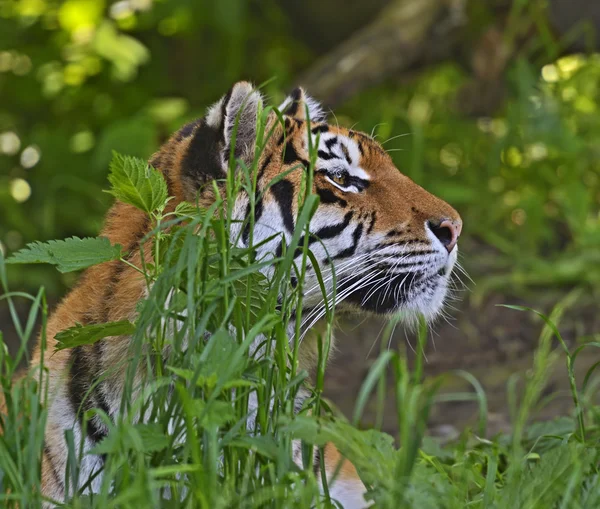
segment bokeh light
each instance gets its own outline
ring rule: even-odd
[[[94,135],[90,130],[85,130],[79,132],[72,136],[70,143],[70,148],[72,152],[77,153],[83,153],[88,151],[92,149],[95,144],[95,140]]]
[[[30,197],[32,192],[30,184],[24,179],[20,178],[15,178],[10,183],[10,193],[14,200],[20,203],[27,201]]]
[[[21,154],[20,159],[20,163],[22,167],[28,169],[33,167],[39,162],[41,155],[39,148],[32,145],[25,148]]]
[[[11,131],[0,134],[0,152],[1,152],[7,155],[12,155],[16,154],[19,150],[21,145],[20,139],[17,134]]]

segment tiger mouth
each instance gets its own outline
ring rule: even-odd
[[[340,302],[345,302],[353,308],[359,308],[364,311],[379,315],[389,315],[404,310],[417,311],[428,317],[436,315],[440,309],[446,293],[448,280],[452,267],[444,266],[433,274],[422,271],[412,271],[396,273],[382,281],[381,278],[371,278],[366,274],[353,275],[342,279],[338,284],[337,294]]]

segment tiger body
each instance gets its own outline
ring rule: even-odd
[[[338,308],[388,315],[402,311],[408,316],[422,314],[431,321],[441,310],[457,251],[456,244],[462,220],[454,209],[401,174],[381,146],[366,134],[327,124],[321,107],[298,88],[281,107],[284,117],[283,125],[271,114],[269,128],[273,128],[258,165],[257,190],[261,193],[255,207],[255,229],[231,232],[236,241],[246,245],[251,235],[255,243],[281,233],[259,248],[259,257],[277,256],[294,233],[303,169],[309,166],[309,142],[319,143],[312,190],[321,198],[310,224],[310,245],[320,265],[330,291],[332,278],[326,276],[336,267]],[[124,372],[114,371],[108,379],[101,376],[128,356],[130,337],[108,337],[94,344],[55,352],[55,334],[77,323],[90,324],[136,318],[136,303],[146,296],[146,283],[132,267],[115,261],[88,268],[79,282],[55,310],[48,321],[45,353],[37,345],[31,365],[39,365],[42,355],[49,372],[48,417],[42,466],[42,487],[44,495],[59,501],[64,498],[67,454],[64,430],[73,429],[76,444],[82,437],[82,412],[97,407],[114,419],[119,413]],[[167,204],[170,211],[183,201],[197,201],[208,206],[214,198],[211,181],[226,178],[232,131],[238,118],[235,158],[248,162],[254,155],[256,118],[263,98],[249,83],[241,82],[208,111],[206,117],[183,127],[168,140],[149,162],[163,173],[172,200]],[[109,211],[101,234],[130,254],[131,265],[141,266],[140,241],[152,228],[147,214],[126,203],[116,202]],[[345,461],[329,492],[347,507],[364,507],[364,488],[353,466]],[[321,317],[322,294],[310,269],[304,282],[307,328],[317,325]],[[108,434],[102,419],[95,416],[87,423],[84,450],[89,450]],[[102,466],[102,457],[87,454],[80,458],[82,479]],[[310,341],[301,343],[301,369],[312,369],[317,360]],[[340,463],[340,455],[331,444],[325,448],[325,468],[330,476]],[[234,215],[242,220],[250,212],[249,197],[243,193],[235,199]],[[274,178],[296,165],[297,169],[269,187]],[[99,475],[92,483],[91,490],[98,490],[101,480]],[[145,260],[153,259],[148,245]]]

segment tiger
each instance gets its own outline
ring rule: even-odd
[[[267,126],[271,133],[264,146],[257,168],[257,190],[264,190],[256,204],[252,236],[260,257],[280,253],[294,233],[298,216],[303,171],[313,168],[312,190],[320,199],[309,224],[310,247],[320,266],[337,269],[337,310],[388,316],[422,317],[431,322],[442,312],[458,251],[457,243],[462,227],[461,217],[448,203],[426,191],[397,169],[389,155],[373,137],[359,131],[329,124],[324,108],[302,88],[295,88],[279,107],[268,114]],[[37,344],[32,357],[32,369],[40,365],[42,357],[49,372],[47,417],[42,462],[42,495],[61,501],[65,494],[65,470],[67,459],[65,431],[72,429],[77,441],[83,433],[79,409],[101,408],[112,420],[119,414],[121,379],[94,385],[101,375],[127,355],[129,337],[108,337],[94,344],[55,351],[57,333],[75,325],[135,319],[137,302],[145,297],[145,282],[131,266],[140,266],[140,241],[152,230],[147,214],[127,203],[116,201],[107,213],[101,234],[130,254],[130,265],[116,260],[88,268],[48,319],[45,352]],[[249,167],[257,149],[257,117],[263,109],[263,97],[259,89],[245,81],[237,83],[207,111],[204,117],[186,124],[172,135],[149,160],[150,165],[160,171],[167,184],[170,210],[185,201],[207,206],[215,200],[215,187],[210,183],[221,182],[243,162]],[[330,442],[322,449],[330,496],[347,508],[366,507],[365,488],[355,468]],[[107,429],[97,415],[88,422],[84,446],[86,452],[106,437]],[[303,305],[308,313],[318,307],[320,296],[310,292],[316,280],[314,272],[307,271]],[[234,197],[234,216],[241,220],[250,213],[250,198],[245,191]],[[82,479],[102,466],[102,456],[86,455],[81,457]],[[243,231],[232,231],[232,241],[248,244],[250,233],[247,225]],[[311,371],[317,359],[305,351],[299,368]],[[310,165],[309,144],[316,148],[316,160]],[[238,166],[229,164],[234,135],[233,153]],[[317,313],[311,325],[317,326],[321,317]]]

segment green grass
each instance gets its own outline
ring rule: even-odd
[[[383,351],[372,367],[357,398],[353,422],[346,420],[322,397],[326,362],[335,315],[335,294],[329,298],[323,331],[316,339],[319,359],[312,387],[307,373],[298,369],[299,340],[289,341],[286,325],[293,318],[299,331],[303,275],[310,252],[307,245],[297,246],[317,205],[310,181],[304,183],[295,235],[288,250],[272,263],[275,272],[268,278],[261,272],[266,263],[256,259],[255,247],[233,248],[229,236],[233,226],[231,197],[242,188],[254,196],[257,155],[252,165],[228,177],[226,196],[204,211],[185,204],[166,214],[163,183],[139,160],[116,157],[111,175],[112,193],[146,210],[156,227],[141,243],[151,243],[154,258],[137,267],[147,280],[148,297],[140,303],[135,327],[127,322],[72,328],[60,335],[62,349],[120,332],[133,330],[130,354],[116,370],[127,369],[121,416],[113,423],[96,408],[109,427],[109,435],[93,452],[106,455],[101,491],[92,495],[83,493],[91,479],[81,479],[77,458],[80,447],[71,432],[66,434],[70,458],[67,468],[69,491],[64,507],[179,507],[226,508],[332,507],[326,490],[318,491],[323,472],[313,473],[311,449],[331,441],[355,464],[377,507],[392,508],[500,508],[597,507],[600,503],[598,429],[600,414],[592,396],[598,384],[591,368],[583,381],[575,379],[573,366],[580,352],[600,345],[592,342],[570,352],[555,326],[565,308],[573,305],[578,294],[569,294],[548,317],[540,315],[545,323],[531,369],[518,380],[513,376],[506,387],[512,415],[512,434],[487,437],[487,397],[476,380],[467,373],[458,373],[473,385],[473,393],[439,394],[444,377],[426,378],[423,373],[426,326],[419,327],[416,365],[411,371],[403,351]],[[41,319],[43,344],[47,310],[43,288],[34,296],[9,291],[7,273],[12,267],[0,256],[1,303],[9,308],[22,348],[10,357],[3,342],[0,351],[0,380],[9,411],[1,420],[4,433],[0,440],[0,499],[5,507],[39,507],[39,476],[47,395],[40,392],[47,372],[42,368],[15,382],[15,372],[37,332],[35,322]],[[428,415],[433,405],[450,400],[476,400],[481,407],[476,430],[465,429],[458,440],[445,446],[426,436]],[[565,358],[576,414],[546,423],[532,424],[550,368]],[[98,239],[72,240],[59,261],[49,256],[42,243],[11,260],[51,262],[68,271],[81,268],[84,254],[88,264],[124,257],[118,248],[100,250],[96,260],[88,254]],[[358,425],[367,401],[385,394],[390,370],[395,397],[398,435],[393,437],[378,430],[359,430]],[[132,195],[119,180],[148,170]],[[302,439],[304,470],[292,461],[291,443]],[[310,395],[298,414],[292,401],[302,386],[310,386]],[[148,375],[141,386],[134,386],[134,366],[148,366]],[[28,300],[30,312],[24,321],[17,316],[15,303]],[[258,403],[256,414],[248,415],[248,401],[254,397]],[[292,263],[296,246],[304,250],[300,264]],[[289,282],[292,274],[301,282],[294,288]],[[257,140],[265,137],[263,122]],[[83,480],[84,489],[74,489]]]

